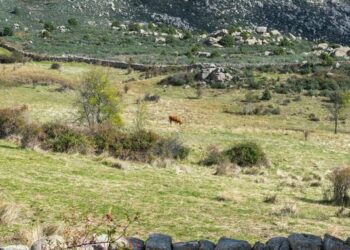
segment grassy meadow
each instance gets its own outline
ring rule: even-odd
[[[244,116],[237,114],[242,108],[246,90],[225,90],[205,89],[202,98],[197,100],[195,90],[178,87],[164,88],[156,84],[165,76],[148,79],[141,78],[142,73],[106,68],[113,84],[122,91],[125,85],[129,85],[130,91],[122,96],[124,127],[132,129],[137,107],[136,100],[148,93],[161,95],[160,103],[147,103],[148,128],[162,134],[178,135],[192,150],[188,159],[180,162],[170,162],[166,168],[140,163],[119,161],[124,169],[115,169],[110,166],[115,160],[107,157],[60,154],[21,149],[14,140],[0,140],[0,203],[13,204],[19,209],[18,218],[9,224],[0,224],[0,243],[28,240],[22,236],[41,224],[61,224],[74,213],[81,219],[90,214],[100,218],[111,208],[114,216],[124,226],[126,214],[140,213],[140,220],[129,228],[128,234],[145,238],[152,232],[170,233],[178,241],[206,238],[215,240],[224,235],[229,237],[246,239],[252,242],[294,232],[306,232],[316,234],[329,233],[344,238],[350,235],[350,216],[336,215],[340,208],[323,202],[323,192],[329,185],[327,175],[336,167],[350,165],[350,129],[348,124],[342,125],[339,135],[333,135],[333,124],[329,119],[329,114],[323,106],[323,98],[302,96],[301,101],[293,101],[294,96],[274,94],[272,100],[263,103],[281,107],[281,115],[253,116]],[[81,75],[96,66],[73,63],[62,64],[60,71],[50,70],[51,62],[34,63],[0,65],[0,108],[28,105],[28,119],[42,122],[58,120],[70,122],[74,120],[76,91]],[[249,140],[258,142],[262,146],[271,162],[271,167],[237,173],[232,176],[214,176],[215,169],[201,166],[197,163],[205,157],[206,149],[213,144],[223,150],[236,143]],[[185,123],[181,126],[169,125],[167,117],[171,114],[181,115]],[[310,121],[309,116],[312,112],[320,118],[319,122]],[[311,130],[308,142],[304,140],[303,130]],[[263,201],[275,195],[277,200],[272,204]],[[288,105],[280,105],[287,99],[291,100]],[[289,77],[281,74],[280,79]]]

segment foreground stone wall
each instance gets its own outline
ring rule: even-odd
[[[119,237],[113,240],[109,239],[107,235],[101,235],[97,237],[94,243],[84,242],[74,246],[69,245],[59,236],[52,236],[40,239],[31,246],[17,245],[0,247],[0,250],[59,250],[64,249],[95,250],[116,250],[120,249],[127,250],[350,250],[350,237],[345,241],[327,234],[322,238],[318,236],[307,234],[296,233],[285,237],[278,237],[272,238],[265,243],[258,242],[252,245],[247,241],[234,239],[223,237],[216,243],[206,240],[173,243],[172,237],[164,234],[151,234],[146,241],[133,237],[127,238]]]

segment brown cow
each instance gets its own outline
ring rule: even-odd
[[[180,117],[172,115],[169,116],[169,121],[171,125],[174,121],[175,124],[183,125],[181,124],[183,123]]]

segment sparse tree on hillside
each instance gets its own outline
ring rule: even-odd
[[[108,77],[102,70],[92,70],[85,75],[81,86],[79,90],[80,95],[77,104],[79,109],[79,113],[78,120],[84,122],[88,124],[89,128],[93,129],[99,124],[106,122],[110,122],[115,125],[120,125],[122,121],[120,113],[121,113],[120,100],[120,93],[115,87],[110,84]]]
[[[339,91],[335,91],[330,97],[330,100],[331,104],[327,106],[328,109],[330,113],[331,114],[335,124],[334,133],[336,134],[338,133],[339,121],[341,119],[345,119],[345,112],[348,107],[349,107],[350,103],[350,92],[344,92],[337,90]]]

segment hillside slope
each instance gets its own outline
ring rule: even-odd
[[[270,0],[238,0],[234,1],[222,0],[217,1],[209,0],[121,0],[74,0],[47,0],[43,1],[35,0],[0,0],[0,18],[6,22],[17,22],[34,27],[40,20],[52,20],[61,21],[70,16],[74,16],[87,22],[97,24],[107,24],[112,20],[118,19],[125,20],[152,21],[159,20],[170,22],[177,25],[208,30],[232,24],[257,25],[262,25],[303,36],[312,39],[325,39],[337,42],[350,43],[350,4],[348,0],[290,0],[286,1]],[[16,7],[22,9],[25,14],[17,17],[9,13]]]

